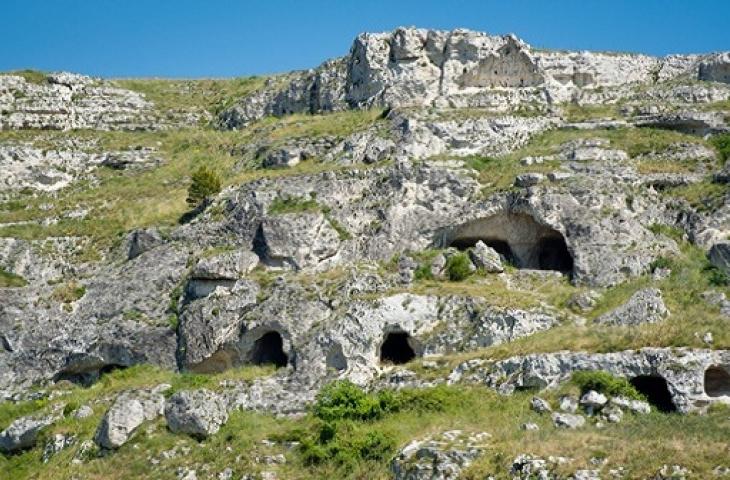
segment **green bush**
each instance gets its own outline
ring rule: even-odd
[[[201,166],[192,174],[191,183],[188,189],[188,195],[186,201],[190,206],[194,208],[200,205],[211,196],[220,192],[221,188],[221,180],[218,174],[204,166]]]
[[[721,287],[730,285],[730,279],[726,273],[708,262],[703,269],[704,273],[707,275],[708,283],[713,286]]]
[[[418,266],[418,267],[414,272],[414,280],[432,280],[434,277],[431,268],[431,264],[425,263]]]
[[[451,281],[461,281],[467,278],[473,273],[471,269],[471,262],[466,253],[458,253],[448,257],[446,264],[446,269],[448,273],[448,276]]]
[[[572,380],[581,390],[584,393],[590,390],[594,390],[610,396],[622,396],[633,399],[642,400],[646,400],[635,388],[629,381],[624,378],[617,377],[605,371],[579,371],[573,373]]]
[[[388,406],[376,395],[365,393],[361,388],[349,381],[345,380],[331,383],[320,390],[313,408],[313,412],[316,417],[327,422],[347,419],[352,420],[370,420],[380,417]]]
[[[720,134],[712,137],[710,141],[715,147],[718,151],[720,155],[721,161],[726,162],[730,156],[730,134]]]
[[[405,410],[426,412],[431,411],[442,411],[448,403],[456,398],[452,390],[444,386],[439,386],[428,389],[406,389],[398,391],[385,390],[374,393],[367,393],[348,380],[332,382],[326,386],[319,392],[312,411],[315,417],[325,422],[335,422],[344,420],[367,421],[380,418],[387,414]]]

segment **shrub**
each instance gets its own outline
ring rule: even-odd
[[[425,263],[420,265],[414,272],[414,280],[433,280],[433,274],[431,268],[431,264]]]
[[[320,390],[313,408],[313,412],[316,417],[325,421],[334,421],[346,419],[357,420],[370,420],[382,416],[383,410],[378,396],[366,394],[361,388],[349,381],[345,380],[331,383]]]
[[[590,390],[594,390],[610,396],[622,396],[633,399],[644,400],[644,398],[629,381],[624,378],[617,377],[605,371],[579,371],[573,373],[572,380],[581,390],[584,393]]]
[[[730,134],[720,134],[712,137],[710,141],[715,147],[718,151],[720,155],[722,162],[726,162],[730,156]]]
[[[458,253],[448,257],[446,264],[446,269],[448,273],[448,276],[451,281],[462,281],[472,274],[471,266],[471,262],[465,253]]]
[[[191,207],[197,207],[211,196],[220,192],[221,188],[221,180],[218,174],[204,166],[201,166],[192,174],[191,183],[188,189],[188,195],[186,201]]]
[[[702,270],[708,275],[708,281],[710,285],[719,287],[728,286],[730,283],[730,279],[727,274],[723,271],[712,265],[708,263]]]

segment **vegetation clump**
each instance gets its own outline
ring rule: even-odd
[[[27,285],[27,281],[23,277],[8,271],[0,267],[0,288],[4,288],[23,287]]]
[[[188,193],[186,201],[191,207],[196,208],[206,201],[212,196],[220,192],[221,188],[221,180],[219,175],[214,171],[204,166],[200,166],[193,174],[191,178],[191,183],[188,189]]]
[[[721,161],[724,163],[730,158],[730,134],[723,134],[714,136],[710,139],[710,143],[716,148],[720,156]]]
[[[594,390],[609,396],[621,396],[638,400],[646,400],[628,380],[613,375],[604,371],[579,371],[573,373],[572,380],[581,390],[581,394],[590,390]]]
[[[314,197],[310,198],[293,196],[291,197],[278,197],[273,200],[268,209],[268,213],[271,215],[279,215],[293,213],[313,212],[319,210],[320,206]]]
[[[469,277],[473,272],[471,266],[471,262],[466,253],[458,253],[448,257],[446,264],[446,271],[447,271],[449,280],[454,281],[462,281]]]
[[[345,380],[334,382],[324,387],[319,393],[311,411],[315,423],[309,432],[299,431],[290,432],[289,439],[300,442],[298,453],[303,464],[311,467],[329,464],[344,472],[351,472],[356,466],[368,461],[383,462],[393,457],[397,447],[397,442],[393,435],[380,430],[367,428],[366,425],[396,413],[405,411],[432,412],[444,411],[448,405],[456,405],[459,401],[459,395],[443,386],[430,389],[393,391],[387,390],[369,394],[350,381]]]
[[[51,297],[55,300],[65,304],[68,304],[76,301],[82,298],[86,291],[85,286],[74,280],[71,280],[56,287],[53,291]]]

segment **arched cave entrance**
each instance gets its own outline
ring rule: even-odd
[[[564,237],[559,231],[539,223],[529,215],[517,213],[502,213],[472,221],[447,231],[442,246],[466,249],[474,246],[479,240],[493,248],[506,260],[518,268],[560,271],[564,273],[572,273],[574,261]]]
[[[338,343],[333,343],[328,350],[326,356],[326,367],[338,371],[343,371],[347,369],[348,364],[341,345]]]
[[[539,269],[544,270],[554,270],[564,272],[570,272],[573,268],[573,259],[568,250],[565,241],[562,237],[548,237],[544,238],[538,242],[538,247],[537,252]]]
[[[407,363],[416,357],[416,353],[412,345],[412,340],[409,334],[404,332],[391,332],[386,335],[380,349],[380,359],[381,363],[388,363],[398,365]]]
[[[711,366],[705,371],[704,378],[704,384],[705,392],[708,396],[713,397],[730,396],[730,374],[727,369],[720,366]]]
[[[660,411],[666,413],[676,411],[676,407],[673,402],[672,397],[665,379],[659,376],[653,376],[643,375],[632,378],[630,382],[637,390],[647,398],[647,401]]]
[[[108,364],[95,368],[83,370],[74,369],[61,371],[54,376],[53,380],[54,382],[67,381],[84,387],[88,387],[92,385],[104,375],[119,370],[126,369],[127,365],[113,364]]]
[[[254,341],[252,348],[249,354],[249,362],[255,365],[262,365],[273,364],[278,368],[287,366],[288,361],[288,357],[283,348],[283,340],[281,334],[275,331],[268,331]]]

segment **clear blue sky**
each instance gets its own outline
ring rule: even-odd
[[[386,31],[400,25],[447,29],[464,27],[496,34],[515,33],[533,45],[547,48],[634,51],[657,55],[730,50],[730,0],[524,0],[520,1],[466,0],[298,0],[239,1],[223,0],[0,0],[0,70],[31,68],[46,70],[66,70],[107,77],[146,76],[186,77],[222,77],[269,73],[313,67],[328,58],[345,54],[354,36],[360,31]]]

